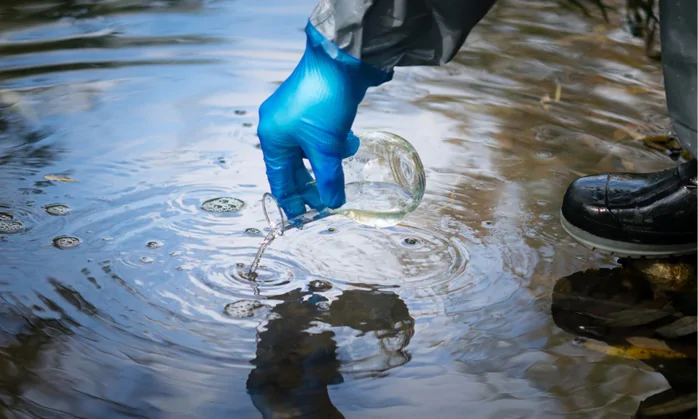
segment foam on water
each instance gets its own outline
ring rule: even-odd
[[[57,216],[61,216],[66,215],[70,212],[70,208],[66,205],[60,204],[51,204],[53,205],[49,205],[44,208],[47,213],[51,215]]]
[[[220,197],[205,201],[201,206],[205,211],[212,212],[218,212],[223,213],[240,211],[244,207],[245,203],[241,200],[236,198],[228,197]]]
[[[61,249],[65,249],[72,248],[78,246],[81,242],[79,238],[67,236],[61,236],[53,239],[52,241],[55,247]]]
[[[25,228],[22,222],[14,219],[12,215],[0,213],[0,234],[12,234],[20,232]]]

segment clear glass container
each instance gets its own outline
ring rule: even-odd
[[[343,160],[346,202],[342,207],[335,209],[311,210],[289,221],[273,196],[268,193],[264,193],[263,208],[267,222],[275,235],[280,235],[292,228],[300,228],[313,221],[333,215],[342,215],[364,225],[380,228],[396,225],[419,206],[425,190],[425,172],[420,158],[414,147],[406,139],[391,133],[378,131],[358,135],[361,144],[355,155]]]

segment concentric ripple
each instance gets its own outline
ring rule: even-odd
[[[335,219],[343,225],[333,234],[323,234],[321,240],[316,236],[328,227],[319,225],[307,226],[301,231],[292,231],[278,239],[271,246],[286,249],[291,249],[311,272],[350,284],[361,283],[369,283],[379,286],[398,286],[402,288],[426,288],[437,287],[463,275],[469,259],[469,254],[465,244],[459,239],[405,223],[388,229],[373,229],[345,222],[338,217]],[[321,250],[323,257],[313,257]]]

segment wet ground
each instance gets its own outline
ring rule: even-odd
[[[464,50],[447,67],[398,69],[394,81],[369,92],[358,114],[355,131],[386,130],[403,136],[417,147],[427,171],[427,190],[421,206],[398,227],[375,231],[332,216],[277,239],[263,260],[256,285],[236,274],[251,262],[266,228],[260,200],[268,188],[255,132],[257,107],[291,71],[304,49],[303,27],[314,1],[151,1],[39,2],[14,0],[0,5],[0,278],[0,410],[4,417],[274,417],[426,417],[438,410],[442,418],[628,418],[642,401],[671,387],[657,365],[599,347],[603,334],[592,335],[599,344],[580,344],[578,323],[560,320],[560,313],[581,311],[568,284],[596,280],[595,271],[619,267],[617,260],[590,252],[572,241],[559,226],[558,209],[566,186],[578,176],[606,171],[651,171],[675,165],[671,158],[638,140],[644,135],[662,135],[667,128],[660,64],[645,57],[643,43],[616,24],[622,17],[612,12],[612,24],[561,9],[556,2],[502,1],[472,33]],[[695,346],[673,357],[695,372]],[[552,293],[558,282],[570,299],[561,307]],[[630,305],[653,294],[644,286],[628,300]],[[598,298],[638,289],[630,286],[612,290]],[[217,205],[203,203],[218,197],[237,198]],[[692,313],[672,305],[675,318]]]

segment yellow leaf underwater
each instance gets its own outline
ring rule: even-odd
[[[46,175],[43,177],[47,180],[57,181],[64,182],[77,182],[77,181],[71,178],[67,177],[62,177],[54,175]]]
[[[589,349],[609,355],[630,359],[643,360],[662,358],[663,359],[674,359],[687,358],[687,355],[673,350],[667,347],[663,348],[661,347],[622,345],[613,346],[598,342],[585,341],[583,345]]]

